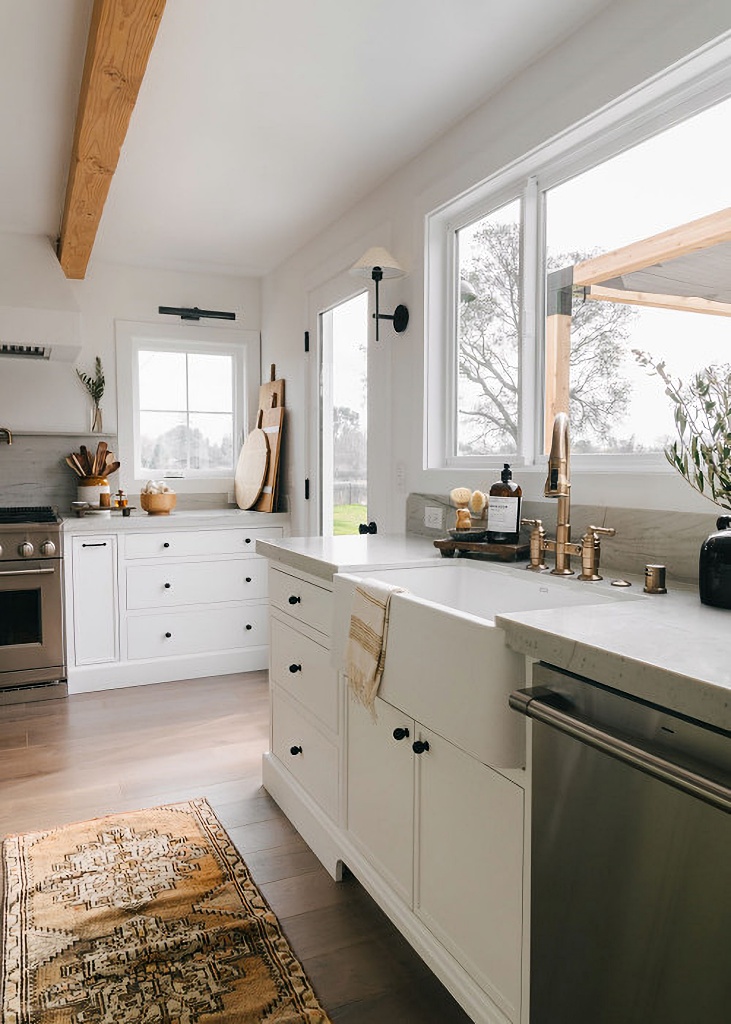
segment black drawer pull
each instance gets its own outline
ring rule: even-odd
[[[168,639],[172,637],[172,633],[170,632],[166,632],[165,634],[165,638],[169,638]]]
[[[245,628],[248,632],[249,631],[252,629],[252,625],[250,624],[246,624]]]
[[[246,577],[245,580],[246,583],[250,583],[252,582],[252,578],[250,577]]]
[[[251,538],[248,537],[244,539],[246,544],[250,544],[251,542]]]
[[[302,667],[301,664],[289,664],[289,672],[293,674],[297,673],[302,671]]]
[[[412,745],[412,749],[416,754],[420,754],[430,749],[429,742],[425,741],[417,740]]]
[[[107,546],[107,542],[97,542],[93,543],[82,543],[82,548],[104,547]]]
[[[166,589],[170,589],[171,588],[171,584],[168,582],[167,581],[164,585],[165,590]]]
[[[170,543],[168,542],[164,542],[163,544],[163,548],[167,548],[166,549],[170,547]]]
[[[393,731],[393,738],[398,741],[402,740],[409,737],[410,733],[408,728],[397,727]]]
[[[301,753],[303,749],[301,745],[295,745],[290,748],[290,754],[294,756]]]
[[[301,597],[294,595],[289,595],[288,601],[290,605],[295,605],[301,602]]]

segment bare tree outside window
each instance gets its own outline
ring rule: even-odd
[[[512,454],[518,450],[518,406],[520,383],[520,331],[521,279],[519,206],[515,203],[471,226],[464,246],[461,231],[459,272],[462,293],[472,301],[459,301],[458,329],[458,455]],[[634,450],[633,439],[614,436],[615,424],[624,418],[632,386],[621,372],[634,311],[620,304],[576,301],[572,321],[570,372],[570,415],[572,426],[572,445],[576,451]],[[573,252],[562,254],[550,261],[549,271],[579,262],[590,254]]]

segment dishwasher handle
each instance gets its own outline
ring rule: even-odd
[[[612,757],[728,813],[731,809],[731,790],[727,787],[581,719],[575,717],[545,702],[550,693],[545,687],[516,690],[509,695],[510,707],[529,718],[554,728],[588,746]]]

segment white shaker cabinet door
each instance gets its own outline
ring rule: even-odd
[[[522,925],[523,821],[524,790],[434,733],[421,728],[418,737],[430,745],[417,759],[418,821],[418,857],[415,910],[427,926],[512,1021],[520,1021]]]
[[[348,831],[372,864],[406,903],[411,907],[413,884],[413,800],[414,756],[411,745],[414,737],[414,722],[401,712],[377,698],[375,704],[377,718],[375,722],[368,710],[349,697],[348,716]]]
[[[116,661],[118,657],[116,539],[113,535],[85,535],[72,538],[73,615],[74,657],[75,665],[88,665]]]

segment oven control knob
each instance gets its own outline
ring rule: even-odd
[[[18,550],[19,555],[24,558],[30,558],[34,553],[34,548],[32,543],[28,541],[25,541],[19,545]]]
[[[53,556],[56,552],[56,547],[53,541],[47,540],[41,544],[40,549],[40,553],[44,556],[49,557]]]

